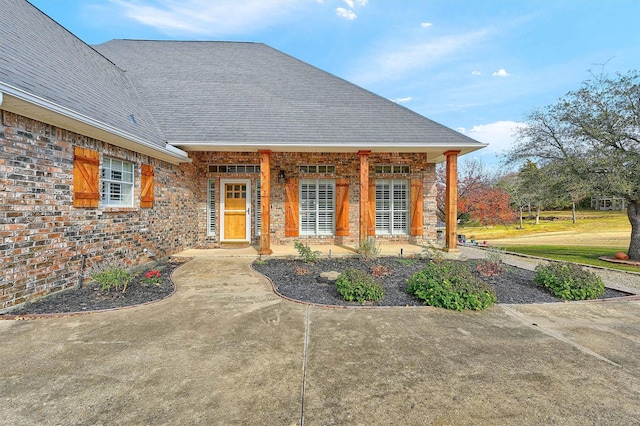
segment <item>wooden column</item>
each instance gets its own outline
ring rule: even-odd
[[[361,244],[365,242],[368,236],[369,218],[368,212],[369,206],[369,156],[372,151],[359,151],[358,153],[360,157],[360,196],[359,215],[360,219],[359,228],[359,240]]]
[[[260,214],[261,220],[260,250],[260,254],[264,255],[268,255],[272,253],[270,246],[270,194],[271,190],[270,165],[270,157],[272,152],[269,150],[259,150],[260,162],[260,174],[261,186],[260,190],[261,204],[261,210]]]
[[[457,244],[457,209],[458,195],[457,186],[458,182],[457,159],[460,151],[448,151],[443,154],[446,156],[446,193],[445,200],[446,222],[446,227],[445,250],[451,252],[458,251]]]

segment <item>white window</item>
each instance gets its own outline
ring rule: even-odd
[[[300,235],[333,235],[335,226],[335,184],[334,180],[326,179],[309,179],[300,181]]]
[[[134,180],[133,163],[123,161],[109,158],[104,158],[101,171],[102,185],[102,204],[105,206],[116,206],[133,207],[133,184]]]
[[[385,235],[404,234],[408,234],[409,216],[409,190],[408,181],[404,180],[376,180],[376,210],[375,214],[376,228],[376,234]]]
[[[300,165],[299,170],[301,174],[335,174],[335,165]]]
[[[374,166],[374,172],[380,174],[405,174],[410,173],[410,165],[380,164]]]
[[[257,178],[256,183],[256,198],[255,221],[255,227],[256,235],[259,236],[261,235],[261,180]]]
[[[215,179],[208,179],[207,198],[207,236],[216,236],[217,222],[215,183]]]

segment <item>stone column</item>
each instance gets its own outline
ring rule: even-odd
[[[456,252],[460,250],[457,247],[457,208],[458,196],[457,185],[458,181],[457,162],[459,150],[444,152],[446,159],[446,194],[445,201],[446,223],[445,250],[451,252]]]
[[[368,236],[369,218],[368,210],[369,206],[369,156],[372,151],[359,151],[358,153],[360,157],[360,195],[359,216],[360,220],[359,223],[359,240],[361,244],[365,242]]]
[[[271,150],[259,150],[260,162],[260,174],[261,186],[260,190],[261,204],[261,210],[260,214],[261,220],[260,250],[260,254],[264,255],[268,255],[272,253],[270,246],[270,192],[271,181],[270,174],[270,164]]]

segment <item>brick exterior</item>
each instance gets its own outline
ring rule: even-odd
[[[0,130],[0,261],[2,265],[2,274],[0,278],[0,311],[50,293],[76,285],[80,276],[82,254],[86,255],[88,267],[103,258],[121,260],[125,265],[134,266],[150,261],[143,249],[150,249],[160,258],[194,245],[199,237],[199,217],[194,195],[200,188],[195,185],[195,168],[190,164],[174,165],[10,113],[0,110],[1,117]],[[134,208],[73,208],[73,149],[76,145],[98,151],[101,159],[105,156],[134,162]],[[153,208],[139,209],[141,164],[153,164],[155,175],[155,200]]]
[[[274,246],[292,244],[296,239],[318,244],[335,244],[353,247],[359,242],[359,158],[357,153],[284,153],[274,152],[271,157],[271,242]],[[344,237],[329,236],[311,237],[307,236],[284,237],[285,217],[284,183],[279,181],[278,176],[281,170],[289,177],[310,178],[348,178],[350,182],[349,188],[350,208],[350,234]],[[408,235],[378,236],[382,241],[421,243],[425,241],[436,241],[436,203],[435,164],[427,162],[427,154],[375,153],[370,154],[370,177],[382,179],[403,179],[420,178],[423,183],[423,237],[413,237]],[[215,179],[216,197],[216,217],[220,219],[220,179],[231,177],[251,180],[252,192],[252,212],[256,212],[255,185],[259,177],[259,173],[238,174],[208,173],[208,164],[259,164],[259,153],[238,152],[198,152],[192,154],[199,181],[198,206],[201,237],[199,245],[203,247],[215,247],[220,243],[219,232],[214,236],[206,237],[207,183],[209,179]],[[328,164],[336,166],[336,174],[299,174],[300,164]],[[411,173],[406,174],[376,174],[373,167],[377,164],[409,164]],[[259,239],[255,232],[255,214],[251,214],[252,243],[258,243]]]
[[[220,180],[227,178],[242,178],[251,180],[252,213],[251,218],[251,241],[256,245],[260,240],[255,231],[256,187],[259,173],[235,174],[209,173],[208,164],[259,164],[259,153],[241,152],[190,152],[193,163],[175,165],[1,110],[0,138],[0,260],[2,264],[0,283],[0,312],[38,297],[76,285],[80,277],[82,257],[86,256],[87,268],[103,259],[117,259],[131,267],[150,261],[143,249],[152,250],[159,259],[189,247],[214,247],[219,244]],[[271,161],[271,245],[290,244],[299,239],[314,243],[355,246],[359,239],[359,157],[357,153],[272,153]],[[312,178],[349,178],[349,235],[338,237],[284,237],[285,217],[284,183],[278,177],[281,170],[289,177]],[[73,179],[74,145],[99,152],[101,163],[104,157],[116,158],[134,163],[134,206],[129,208],[73,208]],[[379,236],[381,240],[418,243],[435,240],[436,208],[435,165],[427,162],[426,154],[371,153],[370,158],[370,178],[391,179],[421,179],[423,183],[423,236]],[[155,186],[153,208],[140,208],[141,164],[154,166]],[[217,222],[212,236],[207,236],[207,195],[209,178],[215,180],[216,214]],[[309,174],[299,175],[300,164],[329,164],[337,166],[335,175]],[[409,174],[375,175],[375,164],[408,164],[412,170]]]

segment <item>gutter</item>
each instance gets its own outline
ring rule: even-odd
[[[19,100],[53,112],[82,124],[99,130],[120,138],[124,139],[142,147],[160,154],[160,157],[170,157],[166,160],[174,163],[191,162],[191,160],[186,152],[180,149],[170,145],[161,147],[149,141],[106,123],[99,121],[60,105],[12,86],[0,82],[0,106],[4,102],[4,94],[14,97]]]

